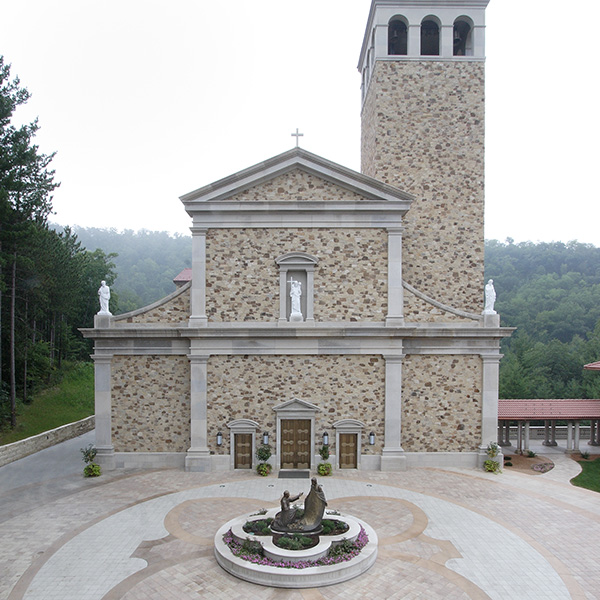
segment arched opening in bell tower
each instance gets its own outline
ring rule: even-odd
[[[467,17],[460,17],[455,20],[453,30],[453,56],[473,56],[473,47],[472,36],[473,28],[471,20]]]
[[[388,55],[407,55],[408,51],[408,30],[407,25],[403,17],[394,16],[390,21],[388,25]]]
[[[439,23],[431,16],[424,19],[421,24],[421,56],[439,56],[440,52],[440,28]]]

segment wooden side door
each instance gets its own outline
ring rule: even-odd
[[[340,468],[345,469],[357,469],[357,433],[340,433],[339,439],[340,451]]]
[[[234,452],[234,469],[252,469],[252,434],[235,434],[234,439],[235,439],[234,444],[235,445]]]
[[[311,420],[306,420],[290,419],[281,421],[281,469],[309,469],[311,465],[311,460],[310,456],[311,452],[310,444],[311,436]]]

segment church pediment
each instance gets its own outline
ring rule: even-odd
[[[313,414],[321,410],[319,407],[307,401],[299,399],[292,399],[274,407],[274,411],[280,414],[281,417],[285,417],[285,415],[300,413],[308,414],[309,413]]]
[[[376,220],[393,227],[397,220],[399,226],[401,218],[410,206],[413,196],[399,189],[315,155],[300,148],[296,148],[185,195],[181,197],[187,212],[193,217],[195,226],[221,227],[244,226],[278,226],[281,220],[276,218],[272,225],[267,214],[304,215],[292,217],[292,225],[327,224],[328,218],[333,222],[343,221],[342,226],[352,226],[352,220],[366,219],[366,226],[374,226]]]

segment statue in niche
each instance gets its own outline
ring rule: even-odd
[[[280,532],[296,532],[319,533],[321,530],[321,526],[325,508],[327,504],[322,487],[317,483],[317,479],[314,476],[311,481],[311,489],[304,503],[304,514],[300,517],[297,516],[297,508],[293,507],[291,503],[296,501],[302,496],[302,492],[295,497],[291,497],[289,491],[285,491],[281,499],[281,511],[277,513],[274,520],[271,525],[272,530]]]
[[[98,314],[107,315],[112,315],[109,311],[110,290],[109,286],[107,286],[105,281],[103,280],[99,289],[98,293],[100,304],[100,310]]]
[[[485,302],[483,314],[497,314],[494,309],[494,305],[496,298],[496,294],[492,279],[489,279],[485,287]]]
[[[301,310],[301,305],[302,285],[300,281],[297,281],[292,278],[289,282],[291,285],[290,292],[291,304],[291,308],[290,321],[303,321],[303,318]]]

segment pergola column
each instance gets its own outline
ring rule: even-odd
[[[510,421],[506,420],[500,422],[499,431],[499,442],[498,442],[500,446],[505,447],[510,446]]]
[[[191,428],[191,445],[187,452],[185,460],[185,471],[210,471],[210,452],[208,446],[207,423],[207,370],[208,356],[196,355],[188,355],[190,362],[191,392],[190,422]]]
[[[590,421],[590,439],[588,445],[596,446],[599,445],[598,440],[598,426],[600,425],[600,421],[592,419]]]
[[[580,450],[580,424],[579,420],[578,420],[574,422],[574,448],[573,448],[575,452],[579,452]]]
[[[96,462],[106,469],[111,470],[116,467],[115,463],[114,448],[112,441],[112,431],[111,412],[112,408],[111,385],[111,355],[102,355],[94,354],[92,357],[94,364],[95,408],[95,447],[97,451]]]
[[[567,454],[572,452],[573,440],[573,422],[568,420],[567,425],[567,435],[566,450]]]
[[[530,422],[525,420],[524,425],[524,450],[527,451],[531,448],[529,448],[530,440]]]
[[[406,458],[401,444],[402,424],[402,366],[404,355],[384,356],[385,360],[385,406],[384,447],[382,451],[381,466],[381,471],[400,471],[406,469]]]
[[[552,421],[551,424],[551,440],[549,445],[552,446],[557,446],[556,437],[556,421]]]

